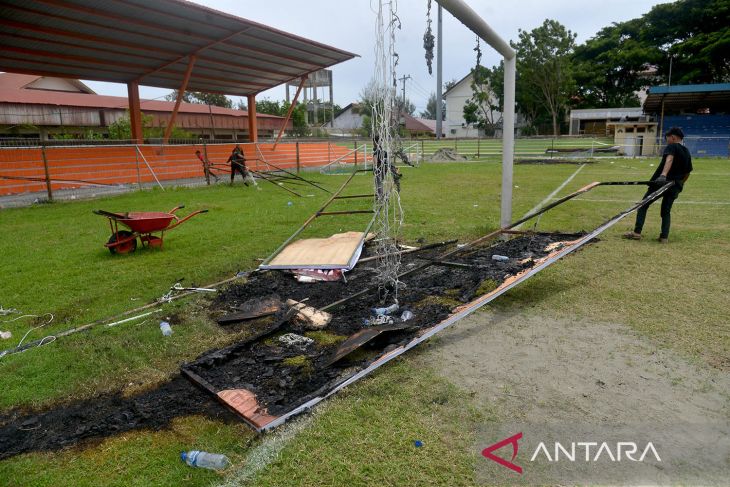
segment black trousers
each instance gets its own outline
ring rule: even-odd
[[[243,165],[242,165],[238,163],[231,163],[231,183],[232,181],[233,183],[236,172],[239,172],[244,180],[244,182],[247,186],[246,179],[246,172]]]
[[[682,182],[678,182],[662,195],[660,215],[662,220],[660,238],[668,238],[671,222],[671,209],[675,200],[677,199],[683,188]],[[640,234],[644,225],[648,208],[652,204],[650,203],[637,210],[636,222],[634,232]],[[660,186],[649,185],[649,188],[642,199],[643,199],[659,189]]]

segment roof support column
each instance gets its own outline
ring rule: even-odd
[[[256,105],[255,95],[247,95],[248,111],[248,121],[249,137],[249,141],[254,143],[258,141],[257,130]]]
[[[139,93],[139,85],[135,82],[131,82],[127,84],[128,92],[128,98],[130,118],[131,138],[136,144],[142,144],[144,141],[143,137],[142,122]]]
[[[174,108],[172,112],[163,136],[163,144],[167,144],[168,141],[175,123],[176,117],[190,78],[196,59],[196,55],[190,55],[189,62],[180,87],[177,94]]]

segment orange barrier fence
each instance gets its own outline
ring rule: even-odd
[[[206,154],[214,172],[228,170],[230,166],[226,162],[236,144],[153,145],[78,146],[60,147],[20,147],[0,148],[0,195],[47,191],[47,172],[52,190],[77,188],[86,186],[154,183],[156,178],[160,181],[204,178],[203,167],[195,152]],[[353,150],[327,142],[280,143],[274,151],[272,143],[240,144],[245,154],[247,167],[255,171],[274,171],[279,168],[294,172],[299,168],[324,166],[339,158],[346,163],[356,163],[356,154],[347,154]]]

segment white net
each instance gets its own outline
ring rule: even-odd
[[[396,167],[395,160],[398,120],[398,111],[395,106],[396,70],[398,56],[395,50],[395,31],[400,28],[400,22],[397,16],[397,0],[388,1],[378,0],[376,12],[375,53],[376,60],[373,87],[372,107],[373,161],[375,205],[375,230],[377,234],[377,256],[378,280],[382,298],[386,301],[397,301],[398,285],[398,271],[401,257],[397,254],[397,239],[402,221],[402,211],[399,193],[399,174]]]

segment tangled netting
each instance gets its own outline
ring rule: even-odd
[[[397,239],[403,217],[399,191],[399,174],[395,165],[398,119],[395,92],[397,80],[396,69],[398,62],[398,56],[395,50],[395,33],[400,27],[400,21],[397,15],[397,0],[384,1],[377,0],[377,8],[372,8],[376,13],[375,50],[374,95],[372,99],[372,116],[373,152],[375,229],[377,236],[377,257],[378,281],[382,298],[386,301],[397,300],[400,257],[397,253]]]

